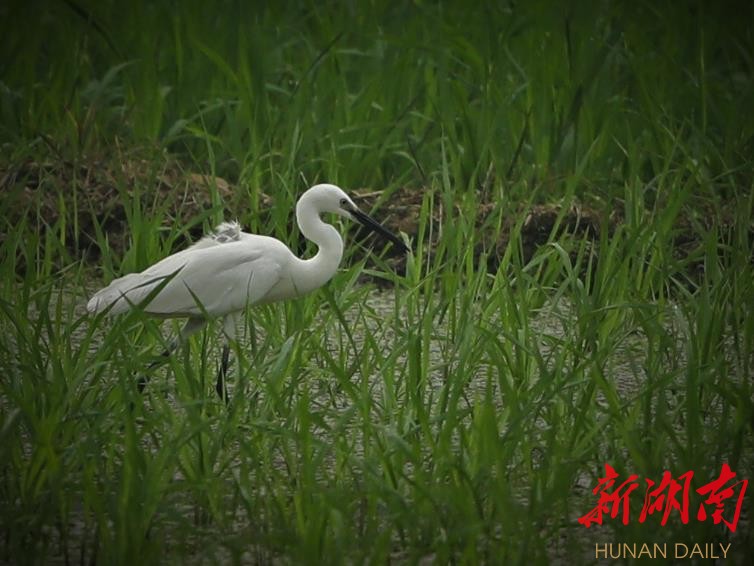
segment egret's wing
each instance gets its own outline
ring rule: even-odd
[[[206,314],[218,316],[242,309],[248,304],[254,304],[262,300],[281,278],[284,269],[290,260],[291,253],[284,244],[271,238],[246,234],[242,240],[205,247],[193,247],[168,257],[140,273],[127,275],[116,280],[93,296],[86,307],[91,312],[99,312],[112,305],[110,313],[115,314],[129,310],[132,305],[141,304],[162,285],[158,292],[144,307],[145,312],[165,316],[202,316]]]

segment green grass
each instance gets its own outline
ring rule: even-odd
[[[628,526],[615,519],[587,530],[576,521],[597,503],[591,491],[607,462],[621,474],[660,480],[663,471],[694,472],[694,488],[716,477],[724,460],[744,479],[752,470],[754,407],[754,277],[751,252],[754,211],[754,45],[751,6],[559,4],[498,5],[354,3],[252,7],[238,4],[43,3],[0,7],[0,129],[3,211],[0,244],[0,561],[22,563],[369,562],[509,563],[594,560],[594,542],[732,542],[733,562],[743,563],[753,548],[750,495],[736,536],[708,521],[660,525],[657,515],[638,523],[641,497],[634,497]],[[377,245],[370,255],[352,243],[342,269],[325,288],[303,299],[251,310],[232,370],[230,408],[213,395],[219,343],[217,327],[198,336],[153,377],[145,396],[137,393],[136,380],[174,331],[135,312],[113,320],[84,314],[85,297],[111,278],[144,268],[187,242],[196,227],[235,217],[253,231],[276,236],[303,253],[291,214],[297,195],[317,180],[382,191],[375,215],[402,189],[420,195],[421,208],[405,273],[395,273]],[[175,170],[226,178],[234,191],[224,195],[216,182],[202,190],[207,202],[188,220],[180,215],[186,185],[176,182],[167,197],[154,188]],[[561,224],[529,259],[523,234],[528,210],[539,203],[559,205]],[[595,208],[604,228],[594,241],[563,220],[571,205]],[[114,225],[94,196],[108,192],[123,210]],[[510,232],[495,271],[486,269],[501,231]],[[388,281],[387,291],[363,284],[363,273]],[[125,250],[116,244],[115,225],[130,235]],[[98,268],[79,251],[89,245],[90,234]]]

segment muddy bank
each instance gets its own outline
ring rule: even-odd
[[[70,256],[96,263],[101,255],[98,233],[107,235],[108,246],[119,256],[131,245],[127,204],[137,202],[144,217],[161,218],[160,227],[185,226],[175,244],[175,251],[200,238],[204,231],[202,220],[221,209],[227,219],[236,218],[239,210],[257,209],[260,226],[267,223],[274,200],[273,191],[239,189],[228,180],[187,170],[179,162],[164,155],[158,159],[147,151],[131,150],[110,156],[74,162],[63,159],[24,162],[4,166],[0,171],[0,188],[6,225],[13,227],[25,222],[35,232],[53,229],[63,238]],[[522,204],[512,210],[500,211],[492,191],[481,189],[477,196],[478,206],[475,221],[479,237],[475,247],[475,256],[485,256],[489,272],[497,270],[521,218],[519,253],[526,264],[556,231],[556,238],[566,234],[576,242],[586,238],[593,251],[603,235],[611,236],[623,221],[619,202],[609,209],[575,202],[565,208],[557,203]],[[361,207],[372,212],[391,229],[416,240],[426,190],[414,187],[402,187],[389,194],[379,190],[359,189],[349,191]],[[699,232],[715,225],[721,244],[729,243],[736,227],[734,210],[719,212],[709,210],[697,215],[695,223],[681,212],[675,222],[672,241],[674,258],[686,261],[686,269],[691,276],[702,274],[703,254],[699,253],[703,238]],[[446,211],[438,194],[432,212],[435,227],[454,220],[459,211]],[[356,258],[370,247],[379,248],[384,244],[355,228],[350,238],[365,245],[355,247]],[[395,270],[403,271],[405,258],[389,247],[383,253]],[[302,238],[298,243],[288,242],[295,251],[303,250],[305,243]],[[754,240],[754,227],[748,227],[749,237]],[[429,242],[430,254],[436,242]],[[435,229],[433,239],[439,236]]]

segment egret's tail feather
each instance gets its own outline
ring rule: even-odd
[[[145,273],[133,273],[114,280],[106,287],[97,292],[87,303],[87,310],[91,313],[99,313],[109,309],[109,314],[114,315],[126,312],[136,305],[140,304],[145,301],[162,286],[166,284],[176,274],[171,274],[167,276],[153,276],[145,279]]]
[[[131,273],[114,280],[106,287],[97,292],[87,303],[87,310],[91,313],[98,313],[108,309],[112,304],[111,314],[117,314],[128,311],[131,306],[128,300],[124,299],[127,292],[138,285],[139,277],[139,273]]]

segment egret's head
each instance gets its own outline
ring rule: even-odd
[[[352,220],[356,220],[366,227],[378,233],[395,244],[398,249],[404,253],[410,251],[402,240],[364,212],[361,212],[349,196],[337,186],[329,184],[320,184],[312,187],[301,196],[297,209],[300,214],[304,208],[311,208],[318,214],[325,212],[334,213]]]
[[[331,184],[319,184],[312,187],[303,194],[299,202],[299,208],[306,208],[313,209],[317,214],[326,213],[335,213],[350,219],[354,219],[350,211],[357,208],[353,202],[343,190],[336,186]]]

